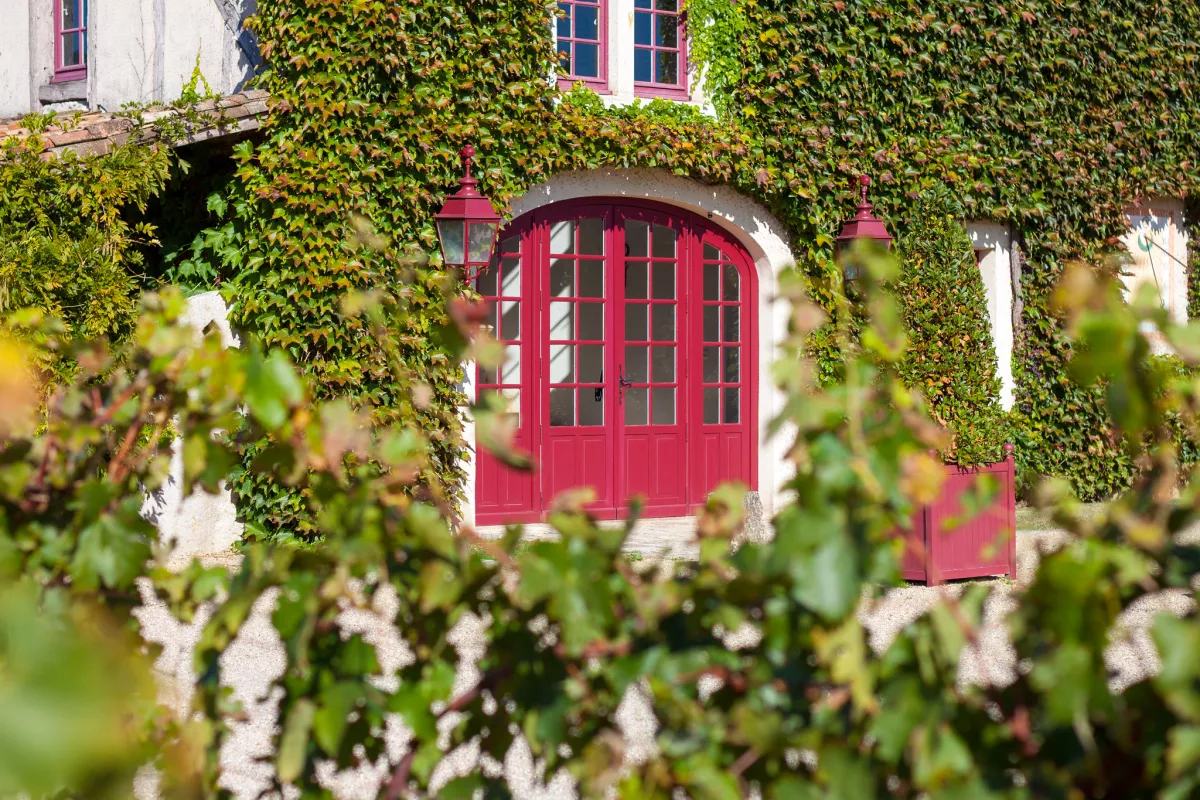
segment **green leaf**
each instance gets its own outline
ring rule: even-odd
[[[324,688],[319,697],[319,705],[312,718],[313,735],[319,747],[330,757],[337,757],[348,722],[348,716],[355,707],[361,695],[360,687],[356,684],[348,682],[339,682]]]
[[[81,532],[76,550],[70,566],[70,573],[81,588],[96,588],[101,585],[111,589],[131,587],[134,579],[142,573],[144,565],[150,556],[147,533],[142,529],[145,523],[140,520],[131,529],[126,521],[112,516],[103,516]]]
[[[308,756],[308,745],[316,709],[315,703],[307,698],[302,698],[291,708],[284,722],[276,762],[276,768],[279,779],[286,783],[294,783],[300,778],[304,771]]]

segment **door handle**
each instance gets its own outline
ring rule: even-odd
[[[623,366],[619,370],[619,386],[623,389],[626,387],[633,385],[631,381],[625,381],[623,374]]]

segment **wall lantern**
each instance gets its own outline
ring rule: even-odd
[[[884,223],[871,213],[871,205],[867,199],[867,193],[871,180],[869,176],[863,174],[858,180],[861,192],[861,196],[856,215],[846,222],[835,241],[837,259],[843,266],[845,280],[849,282],[859,279],[859,265],[851,259],[845,259],[846,254],[859,240],[869,240],[874,242],[884,250],[890,250],[894,238],[888,233]]]
[[[490,262],[501,218],[495,211],[490,200],[476,191],[477,181],[471,174],[471,163],[476,151],[469,143],[460,151],[465,175],[459,181],[460,189],[445,200],[442,208],[435,216],[444,264],[458,269],[466,282],[473,282],[478,275],[486,271]]]

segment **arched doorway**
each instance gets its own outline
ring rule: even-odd
[[[516,444],[534,455],[538,466],[533,473],[513,471],[483,452],[478,452],[474,514],[479,524],[536,521],[557,492],[586,485],[596,490],[595,514],[603,518],[623,517],[632,496],[642,496],[647,516],[689,515],[719,482],[738,479],[754,488],[757,480],[757,283],[753,264],[742,247],[700,216],[651,202],[618,202],[598,200],[553,204],[516,219],[500,236],[496,261],[475,287],[490,304],[490,323],[505,349],[505,363],[498,371],[477,370],[477,391],[502,393],[519,419]]]

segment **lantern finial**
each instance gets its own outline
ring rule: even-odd
[[[873,240],[885,249],[890,249],[892,238],[883,222],[874,216],[871,212],[872,207],[867,198],[868,189],[871,184],[871,178],[864,174],[857,178],[860,194],[860,200],[854,217],[847,221],[836,240],[839,251],[848,248],[855,241],[861,239]]]
[[[471,175],[471,166],[475,151],[474,146],[468,143],[461,149],[459,154],[461,159],[464,170],[464,178],[471,181],[473,185],[475,182]],[[460,184],[465,183],[461,179]]]

